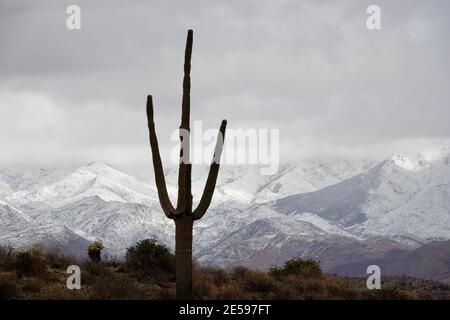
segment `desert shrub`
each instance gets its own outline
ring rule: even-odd
[[[106,265],[105,266],[123,270],[123,262],[118,259],[117,257],[111,256],[107,256],[102,259],[102,264]]]
[[[413,296],[410,295],[405,291],[401,289],[397,288],[383,288],[385,289],[375,290],[371,290],[368,298],[370,299],[389,300],[406,300],[413,299]]]
[[[126,268],[132,272],[140,278],[145,278],[153,276],[160,278],[163,277],[171,277],[175,269],[175,257],[166,246],[157,243],[157,241],[153,239],[147,239],[139,242],[134,246],[127,249],[126,256]]]
[[[136,282],[132,279],[123,275],[106,275],[98,277],[93,285],[92,284],[90,298],[93,299],[110,300],[141,299],[145,298],[145,294],[138,286]]]
[[[17,253],[15,259],[15,268],[17,276],[20,278],[24,276],[32,276],[44,278],[49,276],[48,264],[43,254],[41,249],[38,247],[34,247],[27,251]]]
[[[193,282],[193,286],[192,295],[194,299],[198,299],[200,300],[205,299],[213,295],[214,295],[215,288],[213,284],[207,279],[206,281],[198,280]],[[199,279],[199,277],[196,278]]]
[[[327,296],[327,284],[322,278],[312,277],[300,277],[297,275],[290,275],[285,278],[287,282],[291,283],[297,293],[297,297],[300,299],[323,299],[332,298]]]
[[[12,248],[10,247],[4,247],[0,246],[0,270],[9,271],[14,270],[15,266],[15,255]]]
[[[236,266],[238,267],[234,267],[231,271],[231,274],[234,279],[236,279],[243,278],[249,271],[249,269],[245,267],[241,266]]]
[[[297,299],[298,294],[297,290],[293,287],[291,283],[283,282],[277,282],[275,283],[274,294],[273,299],[282,300],[293,300]]]
[[[236,286],[232,285],[227,285],[219,288],[218,289],[216,295],[212,298],[216,299],[231,300],[247,300],[251,298],[251,296],[246,292],[242,289]]]
[[[216,287],[214,283],[214,279],[213,270],[208,268],[196,268],[193,274],[193,299],[204,299],[208,297],[213,296],[215,291]]]
[[[311,259],[306,260],[300,259],[293,259],[288,261],[280,268],[275,267],[270,269],[269,274],[276,278],[288,276],[296,276],[312,278],[322,277],[322,271],[320,267],[319,263]]]
[[[157,295],[154,297],[156,300],[172,300],[176,298],[176,291],[175,284],[163,289],[160,288],[156,290],[152,290],[152,294],[153,293]]]
[[[260,272],[247,272],[243,278],[243,286],[246,291],[254,292],[259,293],[263,293],[265,294],[274,291],[275,285],[274,279],[268,275],[264,273]]]
[[[41,280],[41,279],[33,277],[29,278],[27,278],[22,280],[20,283],[24,292],[35,294],[40,292],[42,287],[46,284]]]
[[[82,271],[82,285],[91,285],[95,283],[99,277],[106,277],[111,275],[111,271],[104,265],[101,263],[94,262],[90,261],[86,261],[88,262],[85,262],[80,266]]]
[[[230,278],[226,272],[220,269],[210,268],[203,268],[197,267],[193,275],[193,295],[194,299],[217,299],[217,296],[222,287],[227,286],[238,286],[233,282],[232,284]]]
[[[344,279],[333,276],[326,276],[326,288],[328,293],[327,295],[331,298],[336,299],[340,299],[353,300],[359,298],[359,293],[356,287],[349,282],[344,280]]]
[[[91,275],[97,276],[101,276],[110,273],[110,270],[104,264],[94,263],[96,262],[87,261],[82,264],[81,269],[86,273],[93,274]]]
[[[45,257],[46,261],[47,259],[48,264],[51,268],[60,269],[64,269],[64,270],[70,265],[77,264],[75,260],[72,258],[60,254],[56,251],[48,251],[44,253]]]
[[[213,279],[213,283],[217,286],[221,286],[228,282],[229,281],[229,277],[227,273],[223,270],[219,269],[216,269],[212,270]]]
[[[87,249],[88,255],[91,261],[94,262],[100,262],[101,260],[101,251],[103,250],[104,246],[101,241],[94,241],[89,245]]]
[[[220,286],[225,284],[230,281],[230,277],[228,273],[222,269],[218,269],[210,267],[199,267],[197,266],[194,270],[193,275],[194,273],[194,277],[197,275],[201,275],[203,274],[206,278],[207,276],[207,281],[210,282],[216,286]]]
[[[4,275],[0,275],[0,300],[6,300],[13,299],[17,298],[17,297],[19,293],[19,288],[17,285],[17,279],[12,275],[6,275],[2,274]]]

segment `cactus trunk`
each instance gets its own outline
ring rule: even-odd
[[[190,299],[192,291],[192,250],[193,228],[193,220],[180,218],[181,219],[175,219],[176,233],[176,247],[175,251],[176,257],[176,294],[178,299]]]

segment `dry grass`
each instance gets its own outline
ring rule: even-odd
[[[0,247],[0,299],[168,299],[175,299],[175,284],[171,265],[165,270],[159,268],[156,274],[150,273],[148,277],[143,277],[135,268],[127,269],[126,264],[115,262],[94,263],[90,262],[78,262],[54,252],[44,252],[37,246],[25,252],[19,253]],[[197,299],[285,299],[289,300],[324,299],[450,299],[450,287],[436,282],[403,277],[383,278],[383,290],[366,290],[365,279],[354,279],[322,274],[309,262],[305,264],[298,262],[268,273],[253,271],[240,267],[227,272],[219,269],[195,266],[193,295]],[[81,267],[82,290],[70,290],[66,288],[67,275],[65,271],[67,266],[77,264]],[[307,266],[306,272],[299,266]]]

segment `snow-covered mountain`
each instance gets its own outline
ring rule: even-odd
[[[84,252],[89,242],[84,238],[78,235],[68,228],[60,224],[50,223],[40,223],[34,220],[20,210],[9,205],[0,200],[0,244],[19,249],[23,249],[35,244],[39,244],[45,247],[58,250],[72,256],[80,257],[84,256]]]
[[[147,238],[155,238],[173,247],[173,238],[174,227],[167,220],[164,214],[160,214],[159,205],[156,201],[150,204],[130,203],[126,203],[113,200],[106,201],[98,196],[91,196],[55,208],[47,209],[41,209],[34,211],[32,215],[33,219],[45,224],[55,223],[59,225],[64,225],[79,235],[91,241],[96,240],[102,241],[109,250],[119,253],[122,252],[128,247],[140,240]]]
[[[296,164],[282,165],[276,174],[270,176],[260,175],[260,167],[247,165],[233,166],[221,166],[220,172],[213,200],[213,205],[229,201],[238,202],[249,205],[255,203],[262,203],[282,198],[296,193],[311,192],[334,184],[369,169],[374,165],[374,161],[360,160],[351,160],[337,159],[331,160],[309,159]],[[193,192],[194,200],[199,200],[204,186],[209,166],[193,167]],[[169,192],[175,199],[176,195],[177,169],[167,170],[167,180]]]
[[[93,196],[97,196],[106,201],[116,201],[126,203],[153,203],[156,199],[156,191],[149,185],[141,182],[136,179],[109,166],[101,163],[92,163],[90,165],[76,169],[75,171],[59,180],[49,184],[39,186],[30,190],[19,190],[6,197],[9,202],[18,205],[33,203],[45,203],[55,207],[59,206]]]
[[[362,238],[379,237],[384,237],[410,244],[422,244],[435,240],[441,240],[450,239],[450,175],[449,156],[447,154],[438,160],[424,164],[419,167],[412,165],[412,160],[396,155],[390,159],[382,162],[366,172],[328,187],[312,192],[293,195],[278,200],[272,205],[275,210],[290,215],[297,213],[307,212],[318,216],[342,228],[346,231]]]
[[[320,261],[325,270],[338,270],[341,265],[358,265],[358,261],[381,259],[387,254],[396,250],[409,252],[435,240],[450,240],[450,171],[448,151],[435,161],[422,157],[412,159],[398,155],[381,162],[346,160],[307,160],[281,167],[278,173],[272,176],[261,176],[257,166],[222,166],[212,205],[204,218],[196,222],[194,228],[194,254],[200,263],[225,267],[240,265],[264,269],[294,257],[310,257]],[[109,254],[121,256],[127,247],[142,239],[155,238],[173,248],[174,244],[174,226],[172,221],[167,219],[160,208],[153,180],[143,181],[103,163],[94,163],[75,169],[41,170],[0,170],[0,242],[21,248],[36,243],[56,247],[68,253],[83,255],[88,242],[99,239],[106,245]],[[193,172],[194,206],[201,194],[207,175],[207,167],[194,167]],[[175,203],[177,172],[175,168],[166,171],[169,194]]]
[[[9,195],[13,192],[13,190],[9,184],[3,181],[0,181],[0,197],[3,198]]]

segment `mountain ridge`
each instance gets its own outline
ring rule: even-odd
[[[380,259],[393,250],[409,253],[433,241],[450,239],[450,218],[448,200],[450,173],[447,154],[436,160],[420,158],[413,161],[397,155],[381,162],[338,160],[311,160],[284,166],[276,176],[266,177],[259,175],[257,166],[235,167],[223,166],[210,210],[194,227],[194,254],[202,264],[226,267],[241,263],[249,267],[266,269],[293,257],[315,258],[321,261],[325,270],[341,270],[338,266],[348,266],[349,271],[358,260]],[[85,256],[85,248],[80,248],[94,239],[105,243],[108,253],[120,257],[128,246],[143,238],[155,238],[174,249],[173,222],[165,218],[161,211],[151,180],[145,182],[103,163],[95,162],[77,169],[53,172],[44,170],[34,173],[20,174],[12,170],[0,171],[0,192],[0,208],[16,208],[31,220],[21,238],[19,232],[0,225],[3,243],[8,238],[21,244],[42,238],[48,244],[61,238],[69,247],[72,240],[75,248],[63,248]],[[203,186],[207,171],[207,167],[199,169],[193,182],[194,203]],[[176,170],[167,170],[168,191],[173,199],[176,195],[176,186],[169,183],[176,181]],[[48,239],[43,238],[44,232],[49,232]],[[8,215],[0,211],[5,220]],[[12,215],[10,225],[15,223]],[[33,237],[33,232],[41,237]]]

